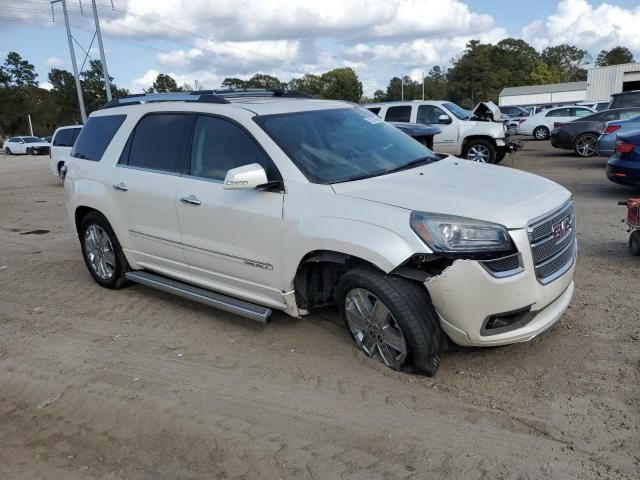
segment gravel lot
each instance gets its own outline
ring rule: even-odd
[[[64,191],[47,169],[48,157],[0,157],[0,478],[87,479],[189,479],[194,478],[299,479],[526,479],[530,478],[637,479],[640,475],[640,260],[627,253],[627,234],[620,220],[626,211],[615,204],[635,192],[608,182],[604,174],[604,159],[579,159],[551,148],[547,142],[528,142],[513,162],[514,167],[541,174],[563,184],[574,193],[578,218],[579,255],[576,293],[569,311],[551,331],[530,343],[490,349],[458,349],[446,355],[435,379],[390,371],[356,351],[333,309],[297,321],[278,313],[267,327],[141,286],[112,291],[100,288],[87,273],[64,209]]]

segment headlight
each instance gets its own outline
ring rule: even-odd
[[[411,212],[411,227],[426,244],[436,252],[450,253],[507,251],[512,249],[512,243],[507,230],[504,226],[488,222],[455,216],[417,212]]]

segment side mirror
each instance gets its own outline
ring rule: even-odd
[[[451,124],[452,122],[452,118],[445,114],[443,114],[438,117],[438,122],[441,124]]]
[[[253,163],[229,170],[225,176],[223,188],[228,190],[237,189],[253,189],[268,182],[266,172],[262,166],[256,163]]]

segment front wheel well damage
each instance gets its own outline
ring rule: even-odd
[[[368,266],[381,271],[377,266],[366,260],[355,256],[333,251],[315,251],[307,254],[299,264],[293,283],[297,307],[306,311],[336,304],[335,290],[342,276],[349,270],[357,266]],[[441,257],[432,258],[428,255],[419,254],[413,256],[392,271],[390,275],[399,276],[421,284],[431,277],[438,276],[454,262]]]

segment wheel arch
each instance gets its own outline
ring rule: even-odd
[[[464,150],[469,143],[475,140],[480,140],[489,141],[494,147],[498,147],[497,146],[495,138],[490,135],[484,134],[473,134],[464,138],[462,144],[462,151]]]

